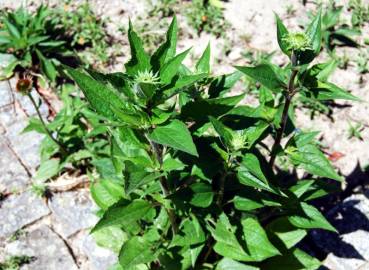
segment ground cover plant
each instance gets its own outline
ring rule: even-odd
[[[320,10],[304,32],[288,31],[280,19],[276,17],[278,42],[282,51],[291,61],[284,68],[262,61],[255,66],[236,66],[237,72],[219,76],[210,75],[210,45],[206,46],[203,54],[192,69],[181,64],[190,50],[176,53],[177,35],[177,22],[174,18],[167,32],[165,41],[151,56],[146,52],[138,35],[130,22],[128,34],[132,57],[125,65],[126,71],[107,74],[88,69],[84,70],[65,67],[66,71],[82,90],[91,107],[99,116],[99,123],[108,129],[110,150],[100,162],[98,173],[92,175],[91,194],[100,209],[100,219],[91,232],[99,243],[119,253],[119,263],[114,269],[317,269],[321,263],[298,247],[298,243],[313,229],[336,230],[310,202],[325,195],[331,188],[330,180],[342,181],[315,141],[318,131],[303,131],[294,125],[294,100],[297,94],[323,100],[332,100],[337,98],[356,99],[347,92],[326,80],[328,64],[310,64],[320,52],[322,39],[321,16]],[[238,105],[246,94],[232,95],[231,89],[240,77],[240,71],[259,84],[259,106]],[[297,177],[296,169],[304,171],[303,177]],[[265,143],[268,136],[274,139],[272,144]],[[285,167],[294,169],[282,171]]]

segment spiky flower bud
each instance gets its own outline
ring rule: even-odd
[[[311,41],[310,39],[305,33],[301,32],[291,32],[293,33],[289,33],[284,39],[288,44],[288,50],[295,51],[304,51],[312,49]]]
[[[28,94],[31,91],[33,82],[32,81],[32,76],[28,75],[27,75],[23,78],[19,78],[16,84],[16,90],[20,93],[24,95]]]

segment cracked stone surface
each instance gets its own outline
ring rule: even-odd
[[[362,268],[364,264],[368,266],[369,258],[368,240],[369,238],[369,190],[364,194],[352,195],[346,199],[339,205],[328,212],[327,218],[336,229],[338,230],[339,234],[337,234],[325,231],[314,231],[312,235],[317,246],[325,252],[329,254],[324,262],[324,265],[330,269],[340,270],[353,269],[369,269],[369,268]]]
[[[0,101],[0,107],[10,104],[12,101],[11,90],[9,85],[7,81],[0,81],[0,94],[1,98]]]
[[[72,241],[72,246],[76,248],[80,256],[83,255],[87,257],[87,260],[83,263],[81,263],[80,269],[85,270],[95,270],[108,269],[118,261],[117,255],[112,252],[111,250],[101,247],[97,245],[94,239],[88,232],[85,231],[78,234]]]
[[[97,216],[92,212],[96,209],[90,198],[89,194],[89,190],[82,190],[80,191],[73,191],[55,194],[49,202],[49,206],[52,212],[52,218],[54,229],[61,235],[65,238],[67,238],[79,231],[85,229],[92,227],[97,221]]]
[[[10,236],[15,232],[20,229],[29,224],[49,214],[49,209],[42,199],[38,197],[34,194],[29,191],[16,195],[12,195],[1,203],[0,212],[0,240]]]
[[[63,240],[58,237],[48,226],[44,225],[28,232],[15,241],[8,244],[5,249],[5,253],[7,256],[24,255],[33,257],[31,263],[23,265],[20,269],[25,270],[67,270],[77,270],[78,268],[73,258]]]
[[[17,158],[8,146],[6,142],[3,138],[0,138],[0,172],[1,170],[0,177],[0,192],[5,192],[3,193],[18,191],[25,189],[29,181],[27,173],[23,166],[18,162]]]

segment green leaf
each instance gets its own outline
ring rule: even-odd
[[[209,87],[208,93],[210,97],[211,98],[215,98],[221,96],[222,96],[226,93],[235,85],[237,81],[241,78],[242,74],[240,71],[239,71],[232,72],[234,73],[219,76],[215,78],[214,78]]]
[[[123,187],[117,183],[113,181],[105,179],[96,182],[92,184],[90,188],[91,194],[92,197],[97,205],[104,210],[109,208],[111,206],[119,201],[123,197],[124,193]]]
[[[185,58],[189,52],[191,48],[177,55],[164,64],[160,69],[160,78],[161,82],[165,84],[169,84],[178,72],[180,65],[181,67],[182,62]]]
[[[138,35],[137,34],[133,29],[133,27],[131,21],[129,21],[128,37],[131,51],[131,58],[129,62],[125,64],[125,67],[128,74],[133,76],[137,74],[139,70],[140,71],[150,70],[151,68],[149,55],[146,53],[143,47],[142,42]]]
[[[316,56],[320,52],[322,36],[321,33],[321,8],[320,8],[317,14],[309,25],[306,31],[306,33],[310,40],[312,45],[312,48]]]
[[[156,50],[151,59],[151,63],[155,72],[159,70],[163,65],[175,55],[176,51],[177,39],[177,35],[178,29],[176,16],[174,16],[166,34],[166,41]]]
[[[262,269],[269,270],[287,270],[285,269],[292,270],[315,270],[319,268],[321,264],[320,261],[312,257],[298,248],[291,250],[281,256],[277,256],[267,260],[266,263],[262,263]]]
[[[175,235],[170,245],[170,247],[177,246],[191,246],[199,244],[205,242],[206,238],[205,234],[197,218],[193,215],[191,215],[191,219],[186,219],[182,222],[180,230],[180,234]]]
[[[40,61],[42,71],[47,77],[47,78],[53,82],[55,81],[57,74],[57,72],[53,63],[48,59],[38,50],[36,50],[37,55]]]
[[[175,81],[174,85],[173,85],[168,88],[166,88],[163,92],[163,100],[165,101],[171,97],[181,92],[186,88],[191,86],[198,81],[201,80],[207,76],[206,74],[196,74],[194,75],[188,75],[181,77]]]
[[[318,100],[329,100],[342,99],[347,100],[360,101],[360,99],[354,96],[348,92],[332,83],[326,82],[322,82],[318,81],[318,83],[316,87],[310,89]]]
[[[279,46],[283,53],[287,55],[288,56],[290,56],[290,52],[288,49],[289,45],[287,41],[285,39],[288,35],[289,33],[286,27],[281,20],[277,14],[275,14],[275,16],[277,27],[277,38]]]
[[[156,259],[156,254],[152,250],[152,244],[143,237],[135,236],[128,240],[122,247],[119,254],[119,262],[124,270],[134,270],[133,266],[134,267],[139,265],[148,263]]]
[[[260,64],[260,65],[253,67],[246,67],[236,66],[236,68],[242,72],[256,81],[260,82],[262,85],[273,91],[277,91],[285,86],[283,82],[272,67],[268,64]]]
[[[190,204],[199,207],[205,208],[210,206],[213,200],[214,194],[211,185],[201,182],[193,184],[190,187],[191,189],[194,193],[190,201]]]
[[[223,259],[219,261],[215,270],[258,270],[259,268],[252,266],[246,265],[242,263],[235,261],[229,258],[223,258]]]
[[[210,43],[209,42],[205,50],[200,58],[196,64],[196,71],[199,73],[210,73],[210,55],[211,51],[210,47]]]
[[[264,195],[266,194],[258,192],[257,193],[253,192],[255,193],[251,193],[247,194],[247,197],[243,197],[237,196],[234,197],[233,202],[235,206],[236,209],[243,211],[249,211],[267,206],[272,206],[270,207],[276,206],[278,207],[282,205],[277,201],[275,201]]]
[[[305,170],[310,173],[321,177],[325,177],[339,181],[343,181],[343,178],[337,174],[327,158],[324,155],[318,148],[318,147],[312,144],[306,144],[304,145],[298,146],[297,150],[293,151],[289,151],[287,148],[287,153],[292,162],[297,165],[302,167]]]
[[[104,214],[102,218],[94,227],[90,232],[94,232],[102,228],[113,226],[117,225],[125,227],[126,226],[130,226],[140,219],[145,216],[152,207],[150,203],[144,200],[136,199],[127,205],[123,206],[113,206],[108,209]]]
[[[275,220],[271,223],[269,224],[267,228],[277,236],[283,243],[286,247],[288,249],[289,249],[293,247],[304,238],[307,234],[306,230],[304,229],[298,229],[293,226],[288,220],[286,217],[282,217]]]
[[[208,228],[216,242],[214,246],[214,251],[220,255],[229,258],[236,260],[244,261],[248,261],[253,260],[244,250],[241,245],[238,241],[235,235],[235,231],[236,231],[235,227],[231,225],[226,214],[222,213],[219,217],[219,219],[214,229],[208,225]]]
[[[3,17],[2,19],[5,25],[8,30],[9,33],[14,40],[19,40],[21,38],[21,34],[17,28],[16,25],[12,24],[6,17]]]
[[[240,182],[242,184],[256,188],[266,190],[273,193],[278,194],[278,193],[274,188],[269,185],[268,181],[262,172],[260,163],[257,157],[254,154],[248,153],[244,155],[241,165],[238,169],[238,173],[237,175]]]
[[[182,122],[178,120],[173,120],[168,124],[164,126],[159,126],[155,128],[153,132],[148,137],[153,141],[160,144],[168,146],[174,149],[179,150],[198,157],[197,149],[193,141],[190,133],[186,125]]]
[[[95,80],[89,76],[81,72],[71,68],[65,67],[68,73],[77,84],[83,92],[85,96],[93,108],[100,114],[111,119],[115,119],[115,114],[112,109],[112,107],[117,108],[122,108],[126,107],[125,105],[118,95],[114,91],[104,84]]]
[[[218,117],[223,115],[230,111],[236,105],[244,98],[244,94],[235,96],[215,98],[211,99],[198,100],[196,101],[186,103],[185,106],[182,107],[181,116],[185,118],[195,119],[199,121],[208,121],[208,116]]]
[[[273,256],[280,255],[280,252],[272,244],[269,240],[266,233],[263,228],[259,223],[256,218],[252,217],[246,217],[241,222],[243,228],[244,238],[246,242],[247,249],[253,261],[262,261],[268,258]]]
[[[124,242],[128,241],[128,235],[122,231],[122,229],[118,227],[112,226],[110,227],[104,228],[100,230],[93,233],[92,236],[96,242],[97,245],[111,250],[115,252],[115,253],[119,253],[120,250]]]
[[[128,177],[126,177],[126,187],[125,189],[127,194],[129,194],[134,191],[135,191],[142,186],[151,183],[158,178],[163,175],[156,172],[152,173],[148,173],[144,171],[143,172],[141,168],[141,171],[133,172],[129,174],[128,173]]]
[[[233,133],[235,133],[231,129],[227,127],[221,122],[215,118],[210,116],[209,118],[215,130],[221,138],[227,148],[232,148],[232,141],[234,136]]]
[[[298,209],[298,213],[294,215],[290,215],[288,218],[291,224],[299,228],[308,229],[323,229],[328,230],[333,232],[337,232],[335,228],[331,225],[319,211],[319,210],[314,207],[313,206],[303,202],[301,202],[300,205],[300,209]]]
[[[36,172],[34,177],[33,178],[33,179],[41,182],[49,179],[55,176],[59,173],[60,169],[60,163],[59,159],[48,159],[50,160],[43,161],[40,165],[40,166]]]

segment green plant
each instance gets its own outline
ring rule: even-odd
[[[338,7],[334,5],[329,5],[325,10],[322,19],[322,37],[324,46],[328,52],[332,52],[337,45],[342,45],[354,47],[358,47],[358,45],[354,38],[360,35],[361,33],[360,29],[357,29],[346,24],[342,23],[340,18],[343,11],[343,6]]]
[[[43,182],[59,174],[64,171],[78,170],[82,173],[91,168],[93,163],[99,163],[99,160],[110,153],[106,136],[108,127],[100,125],[100,117],[87,108],[86,102],[82,100],[73,85],[65,84],[61,87],[60,96],[64,106],[50,123],[45,122],[40,114],[38,118],[30,118],[29,123],[25,128],[23,132],[34,131],[46,135],[40,144],[41,163],[34,177],[34,184],[33,189],[36,193],[45,190]],[[38,104],[34,104],[37,108]],[[29,94],[30,98],[33,95]]]
[[[223,15],[222,8],[215,4],[211,1],[207,0],[192,0],[187,9],[186,14],[189,25],[193,27],[197,32],[199,34],[204,31],[205,32],[210,33],[218,37],[224,37],[225,33],[229,26],[229,23],[225,19]]]
[[[261,84],[258,107],[238,105],[246,94],[232,95],[231,88],[239,78],[238,72],[220,76],[210,76],[210,45],[192,69],[182,64],[189,50],[176,54],[177,24],[175,17],[168,30],[165,42],[150,56],[144,49],[141,41],[130,22],[128,34],[131,50],[131,60],[125,64],[126,73],[105,74],[89,70],[83,71],[65,67],[67,72],[82,90],[91,107],[100,115],[101,123],[108,129],[111,153],[105,160],[112,165],[94,177],[91,187],[92,196],[101,210],[100,219],[91,232],[101,244],[119,252],[119,264],[115,269],[277,269],[317,269],[321,263],[296,246],[314,228],[336,231],[315,206],[310,204],[311,200],[326,195],[330,187],[326,179],[342,180],[314,141],[318,132],[303,132],[294,126],[293,100],[297,94],[303,93],[322,100],[340,98],[354,99],[350,94],[325,80],[324,65],[309,65],[318,54],[321,46],[321,17],[319,12],[304,33],[290,33],[277,16],[277,33],[280,49],[290,58],[290,64],[283,68],[269,63],[235,68]],[[296,167],[303,169],[307,175],[300,179],[295,175],[286,178],[277,169],[282,162],[292,174]],[[275,139],[273,145],[266,145],[264,139],[270,135]],[[286,143],[281,139],[289,137]]]
[[[65,35],[69,37],[72,46],[84,48],[79,51],[79,56],[82,58],[83,62],[89,65],[103,65],[109,60],[108,49],[108,36],[105,30],[106,21],[102,19],[94,13],[88,1],[84,1],[82,4],[73,4],[73,0],[64,0],[64,4],[63,8],[60,8],[55,11],[55,15],[59,17],[60,23],[66,31]]]
[[[160,1],[154,0],[148,0],[150,7],[151,5],[151,10],[149,11],[149,15],[155,17],[160,17],[160,18],[173,16],[175,13],[174,8],[177,3],[178,5],[178,0],[164,0]]]
[[[25,256],[12,256],[8,258],[3,262],[0,262],[0,270],[18,270],[20,269],[22,265],[28,264],[33,261],[33,257],[27,256],[23,255]]]
[[[75,57],[73,50],[66,41],[63,35],[63,30],[59,28],[57,22],[53,18],[52,12],[47,6],[41,5],[35,13],[30,13],[26,8],[21,7],[15,11],[2,11],[0,14],[0,53],[10,54],[9,64],[1,70],[0,79],[5,79],[11,77],[16,70],[21,74],[20,77],[26,72],[31,73],[41,74],[54,83],[58,74],[57,67],[61,62],[65,62],[69,59]]]
[[[368,49],[366,50],[361,50],[356,59],[357,68],[359,73],[362,74],[368,73],[369,71],[369,67],[368,63],[369,59],[369,51]]]
[[[351,17],[351,21],[352,25],[356,27],[360,27],[364,25],[364,23],[365,23],[369,22],[369,5],[365,6],[363,2],[360,0],[350,0],[349,3],[349,10],[350,8],[352,12]]]
[[[357,123],[354,125],[350,122],[349,121],[349,126],[348,137],[349,139],[354,138],[356,138],[360,140],[363,140],[361,133],[364,129],[364,127],[361,123]]]

